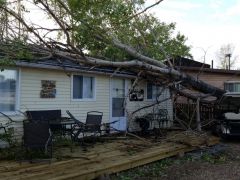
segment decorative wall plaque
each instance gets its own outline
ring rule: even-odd
[[[133,89],[135,90],[131,90],[131,92],[129,94],[129,100],[132,101],[143,101],[144,99],[144,90],[142,89]]]
[[[42,89],[40,93],[40,97],[43,98],[55,98],[56,96],[56,81],[48,80],[41,80],[41,83]]]

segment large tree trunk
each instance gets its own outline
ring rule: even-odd
[[[211,94],[216,97],[219,98],[225,93],[225,91],[210,84],[204,82],[194,77],[184,73],[176,70],[171,67],[166,66],[165,64],[161,62],[151,58],[145,56],[139,53],[134,49],[130,47],[127,45],[123,44],[119,41],[117,40],[113,40],[113,44],[117,47],[125,51],[139,60],[152,65],[163,68],[165,70],[160,72],[162,73],[169,76],[169,78],[172,78],[176,80],[181,80],[183,85],[187,86],[191,86],[192,88],[204,93],[209,94]]]

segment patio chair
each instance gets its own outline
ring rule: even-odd
[[[27,151],[32,150],[31,152],[38,151],[42,151],[43,153],[44,154],[51,158],[52,158],[52,134],[50,128],[49,123],[45,122],[37,121],[39,122],[31,122],[27,121],[29,122],[24,122],[23,127],[24,127],[23,146]]]
[[[82,133],[82,136],[84,139],[85,133],[90,133],[94,135],[92,136],[96,136],[99,133],[101,136],[101,126],[103,113],[98,111],[91,111],[87,113],[86,122],[84,123],[75,118],[74,115],[71,114],[70,111],[66,111],[66,112],[72,120],[74,120],[76,124],[77,125],[73,126],[72,132],[72,136],[73,140],[77,140],[80,134]]]
[[[7,128],[13,123],[17,121],[15,121],[9,117],[9,116],[2,112],[0,112],[0,114],[8,119],[9,120],[5,123],[0,123],[0,130],[4,130],[4,133],[7,133]]]
[[[167,109],[159,109],[155,115],[155,117],[154,117],[157,122],[158,122],[159,128],[163,127],[165,123],[166,124],[167,124],[169,120],[169,117]]]
[[[2,130],[3,128],[5,134],[6,133],[7,133],[6,129],[8,125],[3,125],[5,124],[0,123],[0,130]]]
[[[64,135],[66,128],[64,125],[58,124],[52,124],[49,122],[54,121],[61,121],[61,119],[66,118],[61,116],[61,110],[59,109],[57,110],[44,110],[26,111],[26,114],[29,121],[34,121],[34,122],[38,121],[42,122],[46,122],[50,123],[50,128],[54,135]]]
[[[85,122],[85,127],[84,131],[87,132],[96,133],[94,134],[99,133],[101,136],[101,126],[103,113],[98,111],[91,111],[87,113],[86,124]]]

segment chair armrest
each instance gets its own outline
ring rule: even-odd
[[[101,126],[104,126],[116,123],[117,122],[121,120],[114,120],[116,121],[106,123],[102,123]]]
[[[84,125],[84,127],[94,127],[94,126],[100,126],[96,124],[85,124],[85,123],[83,124]],[[101,125],[100,125],[101,126]]]
[[[47,147],[50,145],[48,144],[52,144],[52,142],[53,134],[51,130],[49,128],[49,136],[46,142],[45,147],[45,152],[47,152]]]
[[[72,118],[68,117],[61,117],[61,120],[72,120]]]

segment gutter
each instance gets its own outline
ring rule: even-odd
[[[193,71],[199,71],[201,70],[203,72],[215,73],[230,74],[234,74],[238,75],[239,74],[240,76],[240,71],[238,70],[231,70],[219,69],[203,68],[202,69],[198,67],[182,67],[176,66],[177,70],[179,68],[180,70]]]
[[[71,67],[67,66],[62,66],[42,64],[33,63],[29,62],[25,62],[21,61],[21,62],[18,61],[15,63],[17,67],[33,68],[42,69],[57,70],[61,71],[74,72],[89,73],[89,74],[91,73],[104,75],[111,76],[114,74],[114,76],[118,77],[135,78],[137,77],[137,75],[125,73],[118,72],[114,72],[114,70],[109,70],[109,72],[106,72],[106,70],[87,70],[76,68]]]

